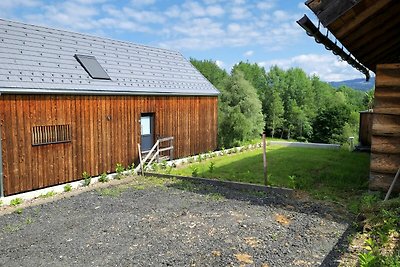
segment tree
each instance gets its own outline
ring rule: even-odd
[[[323,110],[317,115],[313,124],[313,142],[330,143],[341,143],[345,142],[347,138],[342,135],[344,126],[349,120],[350,114],[351,112],[349,107],[343,104],[339,104],[335,105],[332,105]]]
[[[268,99],[270,100],[265,104],[264,114],[266,123],[266,127],[271,133],[271,137],[274,138],[277,129],[282,128],[284,121],[283,115],[284,113],[284,106],[278,91],[273,91]]]
[[[229,77],[228,73],[224,70],[219,67],[214,61],[210,60],[200,60],[192,59],[191,57],[190,61],[193,66],[209,81],[219,90],[223,89],[223,85],[226,79],[230,78]]]
[[[259,136],[263,129],[264,123],[261,108],[261,103],[258,97],[255,89],[248,81],[244,79],[243,74],[239,71],[233,71],[230,79],[227,79],[220,96],[219,107],[219,129],[218,136],[220,146],[230,147],[235,145],[239,145],[242,141],[250,140]]]

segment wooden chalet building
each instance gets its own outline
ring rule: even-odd
[[[400,165],[400,15],[400,0],[310,0],[305,3],[316,15],[324,28],[317,27],[306,15],[297,22],[306,30],[307,34],[314,37],[317,42],[322,44],[334,53],[365,74],[368,80],[370,70],[376,74],[375,98],[372,119],[371,156],[369,189],[387,191]],[[400,180],[396,184],[395,191],[400,192]]]
[[[182,157],[216,149],[217,127],[217,90],[178,52],[48,28],[24,24],[0,19],[0,193],[4,196],[81,179],[84,170],[92,175],[114,172],[117,162],[127,167],[138,160],[138,144],[142,144],[143,149],[149,149],[157,138],[174,137],[174,157]]]

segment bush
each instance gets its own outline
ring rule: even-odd
[[[86,171],[82,173],[82,176],[84,180],[83,183],[84,186],[89,186],[91,182],[91,177]]]
[[[104,183],[109,181],[109,178],[107,177],[107,173],[103,172],[105,173],[102,173],[98,180],[100,180],[98,181]]]
[[[70,192],[72,189],[72,185],[70,184],[68,184],[64,186],[64,192]]]

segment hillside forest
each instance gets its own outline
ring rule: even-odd
[[[284,70],[276,66],[267,71],[255,63],[241,62],[235,65],[229,73],[219,67],[213,60],[201,60],[191,59],[191,63],[221,92],[219,96],[218,135],[218,147],[232,147],[257,138],[264,130],[268,136],[275,138],[294,139],[300,141],[330,143],[346,143],[349,137],[354,136],[357,143],[359,124],[359,111],[370,109],[373,98],[373,91],[363,92],[344,86],[337,89],[322,81],[316,76],[308,76],[301,68],[293,68]]]

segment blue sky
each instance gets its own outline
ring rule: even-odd
[[[131,0],[126,1],[104,0],[72,0],[68,1],[34,0],[0,0],[0,17],[7,19],[58,28],[142,44],[171,49],[180,51],[186,58],[210,59],[229,71],[232,66],[241,61],[259,64],[267,69],[276,64],[283,68],[300,67],[310,74],[316,74],[326,81],[336,81],[355,78],[364,78],[361,74],[317,44],[295,23],[304,13],[315,21],[315,17],[304,5],[305,0],[267,0],[263,1],[247,0],[185,0],[181,1],[165,0]]]

